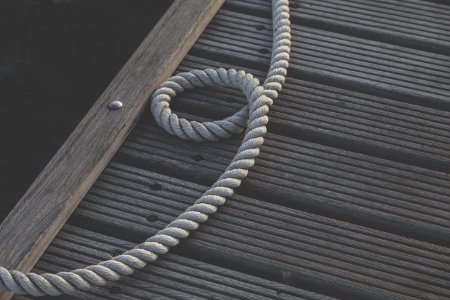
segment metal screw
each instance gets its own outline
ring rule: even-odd
[[[108,108],[112,110],[117,110],[122,108],[123,107],[123,103],[120,101],[116,101],[118,100],[114,101],[113,101],[109,103]]]

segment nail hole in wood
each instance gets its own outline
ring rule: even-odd
[[[148,222],[155,222],[159,220],[159,219],[156,215],[152,214],[148,216],[146,217],[148,218],[146,218]]]
[[[199,155],[195,155],[191,157],[194,161],[200,161],[204,160],[204,157],[202,155],[198,154]]]
[[[152,184],[151,184],[150,188],[153,190],[160,191],[158,190],[162,190],[162,185],[158,183],[154,183]]]
[[[110,294],[117,294],[121,292],[121,288],[117,286],[112,286],[109,290]]]
[[[291,282],[291,278],[292,272],[284,270],[281,270],[282,280],[283,283],[289,285]]]
[[[264,54],[268,54],[271,52],[269,50],[265,48],[262,48],[258,50],[260,52],[258,53]]]
[[[256,30],[261,31],[266,29],[267,28],[263,25],[256,25],[255,28]]]

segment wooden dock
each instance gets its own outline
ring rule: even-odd
[[[105,287],[58,299],[450,299],[450,6],[441,1],[409,0],[291,0],[291,11],[293,51],[286,85],[271,109],[268,135],[260,156],[234,197],[215,215],[179,246],[153,264],[129,277]],[[228,164],[240,143],[241,136],[216,143],[198,143],[183,141],[158,128],[147,111],[142,117],[35,267],[35,272],[54,272],[82,267],[114,256],[157,232],[197,199],[221,173]],[[228,0],[178,67],[178,71],[219,67],[243,69],[263,79],[268,67],[272,42],[271,31],[270,0]],[[246,101],[239,91],[220,89],[196,90],[177,97],[173,108],[196,120],[222,118],[239,109]],[[23,296],[14,296],[16,300],[31,299]]]

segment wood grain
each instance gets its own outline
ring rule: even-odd
[[[328,29],[328,30],[344,32],[356,36],[365,37],[369,35],[373,39],[394,44],[403,45],[408,47],[446,54],[450,53],[450,37],[447,33],[450,29],[450,20],[448,16],[450,9],[448,5],[424,0],[404,0],[400,8],[395,1],[379,1],[375,3],[370,1],[351,0],[316,1],[312,0],[290,0],[291,18],[293,23]],[[234,0],[228,0],[226,8],[253,15],[260,15],[270,17],[271,11],[270,2],[265,0],[250,0],[246,1]]]
[[[95,288],[87,292],[79,292],[72,295],[80,299],[211,299],[259,299],[264,300],[277,299],[332,299],[323,295],[319,295],[281,283],[271,281],[261,278],[178,255],[172,252],[161,257],[154,263],[129,277],[125,277],[118,282],[112,283],[102,288]],[[128,241],[107,236],[66,224],[36,266],[34,271],[52,272],[63,269],[73,269],[97,262],[101,259],[108,259],[117,252],[132,248],[136,245]],[[65,296],[56,299],[66,299]]]
[[[288,76],[282,91],[269,113],[270,121],[268,131],[295,138],[305,138],[336,147],[445,172],[450,172],[450,112],[430,107],[426,107],[397,100],[358,92]],[[226,88],[216,89],[200,89],[180,95],[175,104],[180,110],[207,116],[214,114],[215,118],[229,116],[248,102],[239,90]],[[177,70],[182,72],[194,69],[203,69],[207,67],[243,68],[239,65],[227,64],[193,55],[187,55]],[[244,68],[258,78],[264,78],[266,72],[253,68]]]
[[[181,254],[247,273],[270,278],[284,274],[291,274],[286,278],[281,278],[284,283],[294,286],[318,287],[327,294],[342,299],[410,299],[418,295],[422,299],[445,299],[450,291],[450,249],[322,216],[279,205],[282,197],[274,197],[274,203],[269,203],[258,197],[245,197],[238,192],[213,216],[178,247],[174,250]],[[206,190],[206,186],[117,163],[111,162],[74,213],[73,223],[108,235],[122,238],[138,243],[155,233],[188,207]],[[302,197],[301,193],[297,193],[297,197]],[[157,183],[160,188],[154,188]],[[152,270],[153,265],[147,269]]]
[[[315,2],[311,0],[300,0],[291,2],[302,7],[293,8],[293,53],[286,85],[272,108],[269,131],[260,156],[242,186],[221,210],[166,256],[132,277],[116,283],[122,290],[116,295],[103,288],[77,295],[76,299],[202,298],[225,297],[275,298],[272,290],[263,295],[262,287],[277,290],[279,299],[303,298],[303,289],[339,299],[447,299],[450,292],[450,185],[448,179],[449,161],[445,154],[449,149],[449,101],[445,96],[450,90],[445,84],[450,69],[448,56],[442,55],[449,47],[444,32],[448,22],[434,17],[446,12],[450,7],[423,0],[406,1],[400,9],[395,1],[371,2],[359,0]],[[225,169],[240,143],[240,137],[214,143],[186,142],[165,133],[147,118],[143,118],[75,211],[72,218],[36,266],[35,271],[54,271],[79,267],[102,260],[151,236],[196,200]],[[268,3],[260,0],[237,1],[228,0],[228,4],[215,18],[178,70],[219,66],[245,69],[262,79],[266,73],[272,39]],[[219,88],[219,93],[195,89],[174,100],[174,109],[187,112],[190,119],[218,118],[237,110],[244,102],[239,92]],[[259,284],[250,287],[250,277],[270,281],[279,287]],[[249,288],[246,292],[261,292],[257,297],[240,291],[244,281]],[[190,264],[200,268],[208,265],[209,274],[190,269]],[[425,27],[437,34],[425,37],[419,35]],[[365,24],[355,22],[359,15],[367,16]],[[414,23],[399,16],[411,13]],[[383,21],[384,17],[396,22],[390,25]],[[216,278],[218,270],[227,270]],[[218,283],[228,286],[219,290]],[[229,281],[231,274],[238,282]],[[414,35],[405,33],[407,27]]]
[[[292,38],[292,49],[289,67],[289,75],[321,82],[336,84],[376,95],[392,97],[411,103],[439,108],[450,109],[450,103],[448,96],[450,89],[448,83],[450,60],[448,56],[413,49],[401,46],[387,44],[368,38],[362,38],[340,33],[326,31],[318,28],[312,28],[297,24],[292,24],[291,28]],[[213,20],[193,49],[203,57],[212,57],[216,60],[228,62],[239,62],[242,67],[268,65],[270,61],[270,51],[272,44],[272,27],[270,18],[250,17],[242,13],[222,9]]]
[[[259,156],[244,182],[241,191],[248,195],[273,201],[279,199],[290,206],[324,215],[332,215],[336,218],[393,233],[447,246],[450,238],[450,222],[448,216],[450,209],[450,185],[447,174],[391,161],[272,133],[268,132]],[[122,162],[150,170],[198,182],[207,185],[214,183],[232,159],[240,143],[240,137],[236,137],[216,143],[197,143],[181,140],[164,132],[145,118],[135,128],[119,151],[117,158]],[[198,116],[184,115],[189,119],[201,120]]]
[[[186,1],[176,0],[110,84],[78,126],[0,226],[0,265],[24,271],[30,270],[67,219],[126,137],[136,120],[143,110],[151,92],[173,72],[222,4],[223,0],[190,0]],[[124,103],[124,107],[117,111],[112,111],[107,108],[108,103],[117,99]],[[0,294],[0,299],[8,299],[10,295]]]

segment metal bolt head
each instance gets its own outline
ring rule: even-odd
[[[120,101],[115,100],[115,101],[110,102],[108,106],[109,109],[113,110],[117,110],[122,108],[123,107],[123,103]]]

